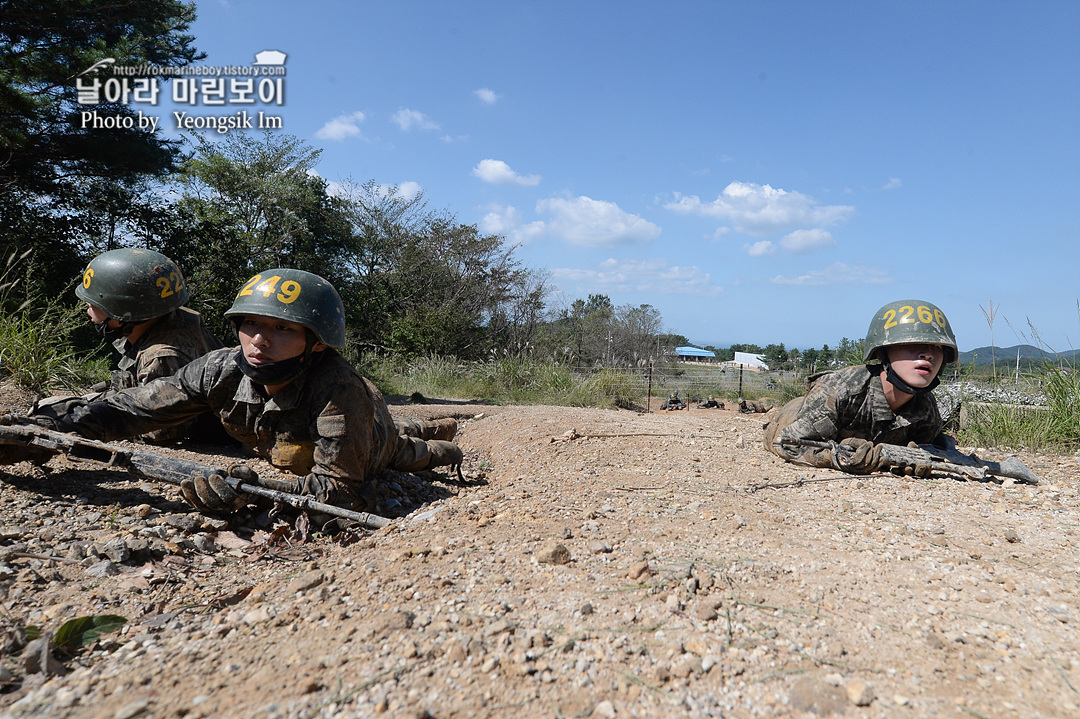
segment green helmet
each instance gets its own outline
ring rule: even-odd
[[[345,344],[345,325],[343,304],[337,291],[328,281],[318,275],[297,269],[275,268],[258,273],[245,283],[235,298],[232,306],[224,314],[229,318],[253,315],[276,318],[301,325],[311,330],[319,341],[336,348],[343,348]]]
[[[179,267],[166,256],[151,250],[135,248],[125,248],[105,252],[92,259],[83,272],[82,279],[75,291],[78,298],[101,309],[109,318],[123,322],[136,323],[163,316],[185,304],[189,298],[189,292]]]
[[[904,344],[938,344],[944,348],[944,363],[957,361],[958,353],[955,337],[946,316],[936,305],[920,300],[903,300],[887,304],[877,311],[869,326],[865,340],[865,363],[876,359],[877,350],[888,346]]]

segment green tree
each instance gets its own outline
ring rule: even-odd
[[[764,359],[770,370],[780,370],[786,368],[789,359],[789,355],[783,343],[778,344],[770,344],[765,347],[763,351]]]
[[[75,276],[88,255],[101,246],[118,242],[125,228],[155,203],[140,201],[144,193],[138,182],[148,177],[161,177],[173,168],[180,144],[137,128],[102,129],[82,126],[75,76],[104,58],[114,58],[117,65],[183,66],[202,58],[187,31],[195,16],[194,4],[167,0],[0,0],[0,254],[6,255],[16,248],[36,248],[35,279],[54,291]],[[129,116],[133,113],[126,105],[99,105],[94,108],[102,115]]]
[[[230,331],[222,316],[242,283],[259,271],[275,267],[291,267],[319,274],[339,288],[352,278],[342,258],[352,239],[352,229],[345,201],[328,194],[326,181],[313,174],[320,152],[293,136],[269,133],[257,138],[238,132],[217,143],[199,139],[196,150],[173,179],[181,189],[181,198],[171,207],[168,225],[161,228],[160,250],[180,264],[191,287],[194,304],[206,312],[207,319],[218,331]]]

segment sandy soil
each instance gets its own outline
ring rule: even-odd
[[[651,717],[1071,717],[1080,715],[1080,552],[1077,457],[1020,455],[1043,479],[1039,487],[936,477],[920,481],[883,475],[862,478],[786,465],[760,447],[762,417],[721,410],[642,413],[540,406],[490,407],[453,403],[400,405],[395,415],[461,418],[458,441],[466,451],[465,483],[445,474],[388,476],[380,510],[396,518],[387,529],[329,538],[292,527],[224,522],[189,513],[174,488],[53,457],[45,472],[26,463],[1,468],[0,649],[9,680],[0,711],[11,717]],[[123,615],[126,626],[71,655],[55,650],[62,674],[36,671],[17,630],[32,624],[52,633],[70,618],[104,614]],[[798,486],[754,487],[818,479]]]

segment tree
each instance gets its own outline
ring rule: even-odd
[[[200,307],[216,330],[230,331],[222,316],[243,282],[258,272],[275,267],[290,267],[320,274],[340,289],[352,278],[343,257],[352,240],[352,228],[345,201],[328,194],[326,181],[312,173],[320,153],[294,136],[268,133],[259,138],[233,133],[221,142],[199,141],[196,150],[173,179],[181,189],[181,197],[170,209],[169,223],[161,229],[160,250],[180,264],[191,287],[194,304]]]
[[[0,0],[0,254],[6,254],[16,247],[37,249],[38,279],[50,287],[66,286],[92,251],[102,243],[116,242],[122,224],[157,204],[141,202],[138,209],[131,204],[143,195],[139,180],[162,176],[173,168],[179,144],[138,128],[97,129],[81,125],[75,76],[103,58],[114,58],[118,65],[184,66],[205,57],[195,49],[188,29],[195,16],[194,4],[169,0]],[[96,105],[99,114],[130,116],[133,112],[125,105]]]
[[[789,360],[789,355],[783,343],[778,344],[770,344],[765,347],[763,351],[764,359],[770,370],[779,370],[784,369]]]

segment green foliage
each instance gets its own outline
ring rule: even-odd
[[[161,176],[172,168],[179,144],[138,128],[105,130],[82,127],[75,76],[104,58],[114,58],[117,65],[183,66],[202,58],[187,30],[195,16],[194,5],[171,0],[0,0],[0,158],[0,254],[9,254],[16,246],[32,246],[39,250],[37,281],[52,295],[65,291],[89,255],[143,225],[156,206],[144,200],[143,178]],[[127,105],[103,104],[94,108],[101,114],[120,116],[133,114]],[[100,70],[97,77],[104,80],[107,70]]]
[[[53,642],[57,647],[72,650],[87,646],[99,640],[102,635],[116,631],[123,627],[128,622],[125,617],[117,615],[96,615],[76,618],[64,623],[58,630],[53,638]]]
[[[0,276],[0,376],[9,376],[16,383],[38,394],[45,394],[52,388],[80,389],[108,376],[105,361],[89,360],[76,354],[71,345],[71,338],[85,326],[85,317],[80,308],[67,306],[57,299],[34,303],[35,296],[26,297],[21,291],[23,278],[16,276],[20,261],[28,258],[26,253],[20,256],[13,254],[8,258],[4,271]]]

